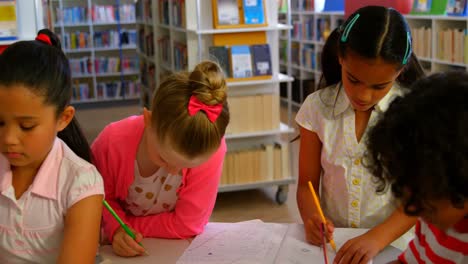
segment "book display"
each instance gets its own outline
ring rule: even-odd
[[[131,101],[138,103],[140,96],[138,81],[139,71],[139,58],[135,54],[137,48],[136,9],[133,1],[74,1],[56,0],[49,2],[49,12],[54,29],[61,39],[63,49],[69,59],[72,73],[74,92],[72,104],[91,103],[98,103],[110,101]]]

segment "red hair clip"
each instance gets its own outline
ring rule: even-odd
[[[208,105],[202,102],[194,95],[193,94],[190,98],[188,106],[188,111],[190,116],[194,116],[197,112],[201,111],[205,112],[205,113],[210,121],[210,122],[214,123],[219,116],[222,111],[224,105],[220,104],[212,105]]]
[[[36,40],[44,43],[50,45],[52,45],[52,43],[49,36],[45,34],[41,33],[34,39]]]

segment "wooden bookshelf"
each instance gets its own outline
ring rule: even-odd
[[[281,31],[292,29],[290,25],[277,23],[277,0],[264,0],[266,24],[255,27],[227,28],[217,28],[213,20],[212,0],[179,0],[175,1],[161,0],[152,0],[154,28],[155,53],[154,57],[156,68],[155,73],[157,85],[170,72],[182,70],[192,70],[200,61],[210,59],[209,47],[224,45],[238,45],[269,44],[271,59],[271,76],[253,76],[249,78],[228,78],[228,100],[230,105],[232,125],[239,124],[259,103],[268,102],[262,105],[257,122],[253,119],[249,122],[250,126],[240,127],[228,127],[228,131],[233,131],[226,134],[228,151],[241,151],[254,148],[259,149],[265,146],[281,142],[281,135],[293,133],[294,129],[290,125],[290,121],[286,124],[279,121],[279,84],[292,82],[293,78],[285,74],[280,73],[279,60],[279,36]],[[270,186],[278,186],[277,201],[281,203],[286,200],[288,184],[294,181],[288,165],[287,174],[281,176],[279,180],[272,175],[255,175],[259,177],[253,181],[240,183],[230,182],[219,187],[221,191],[229,191]],[[241,105],[234,102],[232,102],[242,98],[251,103]],[[260,125],[265,119],[272,120],[268,125]],[[291,162],[289,149],[286,162]],[[167,16],[165,12],[176,15]],[[225,167],[225,174],[229,170]],[[268,98],[262,101],[261,97]],[[270,116],[265,117],[264,112]]]

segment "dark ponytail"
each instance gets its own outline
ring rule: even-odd
[[[86,161],[91,162],[91,151],[88,143],[75,116],[65,129],[59,132],[57,136],[65,142],[70,148],[73,152]]]
[[[341,35],[339,29],[337,28],[330,34],[322,50],[321,59],[322,71],[322,75],[320,79],[319,85],[319,89],[336,84],[341,82],[341,66],[339,62],[339,40]]]
[[[403,70],[398,77],[397,80],[398,83],[407,88],[411,88],[412,84],[419,79],[425,76],[424,70],[422,68],[419,61],[413,51],[411,55],[407,64],[404,68]]]
[[[358,10],[350,16],[341,27],[334,30],[327,40],[324,46],[321,57],[322,69],[323,74],[320,83],[319,88],[326,87],[341,82],[341,68],[338,58],[346,56],[346,52],[350,50],[362,57],[370,59],[381,58],[387,62],[397,65],[398,69],[404,69],[397,79],[398,83],[406,87],[410,87],[413,82],[425,76],[424,72],[416,56],[412,50],[412,42],[410,29],[404,17],[394,9],[377,6],[366,6]]]
[[[43,29],[38,32],[37,40],[29,41],[23,41],[17,42],[7,48],[0,56],[0,84],[7,88],[13,85],[22,84],[36,94],[44,97],[45,103],[56,107],[56,115],[59,116],[70,103],[72,94],[70,63],[61,49],[61,43],[58,37],[54,33],[47,29]],[[90,162],[90,150],[89,145],[74,117],[70,124],[62,131],[58,135],[75,153],[86,161]]]

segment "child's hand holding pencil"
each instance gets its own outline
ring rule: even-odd
[[[130,257],[139,255],[148,254],[142,244],[143,237],[141,233],[139,233],[132,229],[123,222],[106,200],[102,200],[105,207],[112,215],[115,219],[121,226],[115,231],[113,238],[112,246],[115,253],[120,256],[125,257]]]
[[[336,253],[336,246],[332,236],[334,229],[334,225],[330,220],[326,219],[323,213],[321,208],[320,203],[313,187],[312,183],[309,181],[308,183],[316,209],[318,213],[312,216],[312,219],[309,219],[307,224],[305,224],[306,234],[307,239],[310,243],[318,245],[322,244],[322,237],[324,234],[328,242]],[[325,227],[325,234],[321,233],[321,227],[322,223]]]

